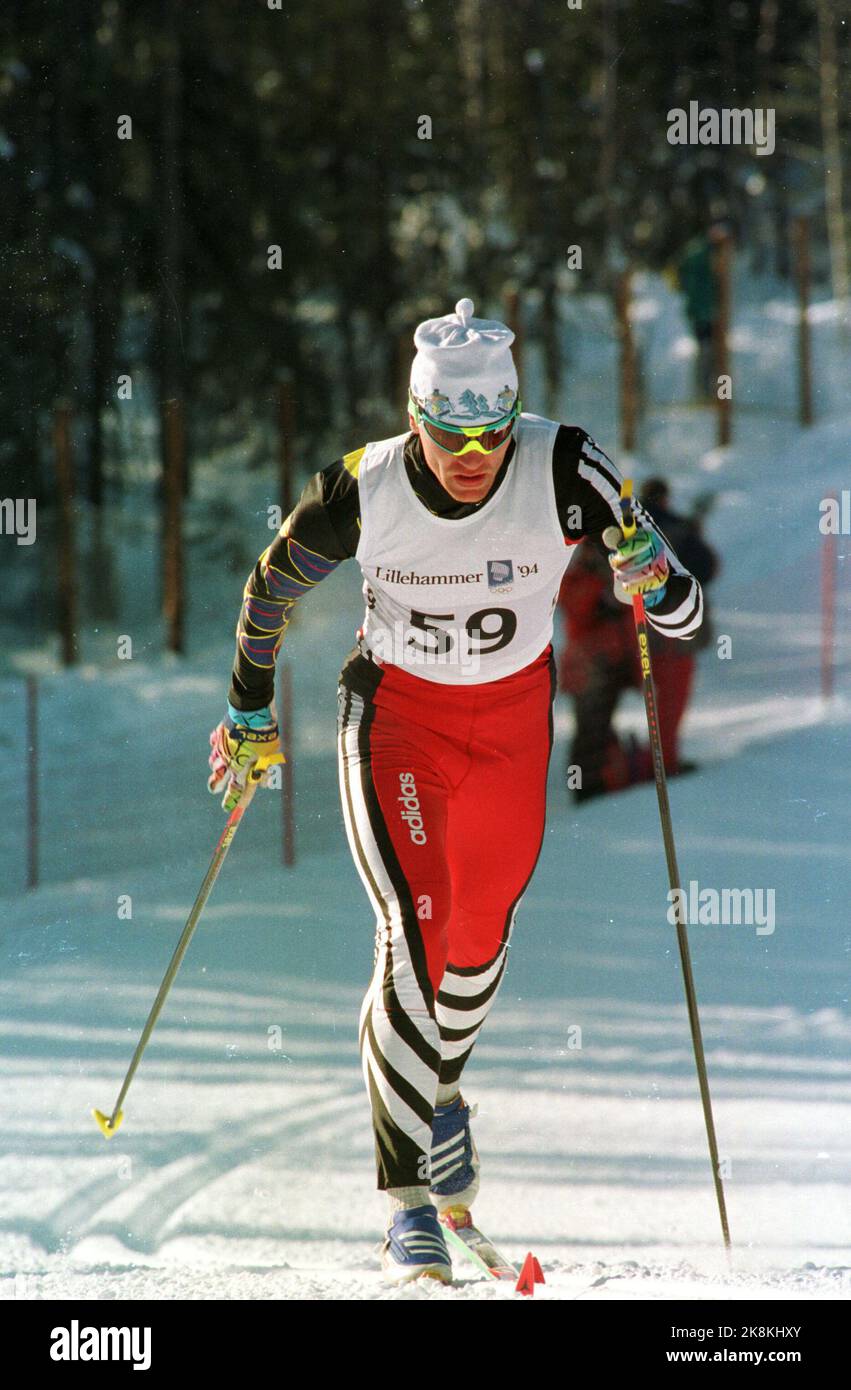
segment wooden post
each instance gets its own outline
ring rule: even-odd
[[[39,855],[38,833],[39,829],[38,800],[38,683],[36,677],[28,676],[26,682],[27,779],[27,860],[28,864],[27,889],[35,889],[38,885]]]
[[[291,674],[288,663],[282,662],[279,671],[281,748],[285,759],[282,772],[282,860],[286,867],[292,867],[295,863],[294,781],[292,756],[293,744],[293,696]]]
[[[718,311],[714,327],[715,386],[718,420],[718,444],[722,446],[730,445],[732,437],[732,402],[728,393],[719,395],[718,377],[729,377],[729,338],[731,315],[732,242],[729,233],[725,233],[717,240],[715,252],[715,270],[718,298]]]
[[[822,543],[821,587],[822,611],[821,642],[821,692],[824,700],[828,700],[832,695],[834,686],[834,648],[837,539],[834,531],[823,534]],[[831,496],[839,509],[839,500],[834,492]]]
[[[618,275],[615,284],[615,305],[619,351],[620,447],[626,451],[633,451],[636,445],[638,406],[636,350],[630,311],[631,303],[632,271],[628,267]]]
[[[802,215],[796,218],[794,223],[795,273],[799,311],[798,354],[799,423],[806,426],[813,424],[811,341],[809,315],[809,305],[811,281],[810,244],[810,218]]]
[[[850,327],[849,314],[848,242],[845,222],[843,184],[843,128],[845,112],[841,95],[846,57],[844,34],[842,51],[840,56],[836,28],[841,12],[847,8],[830,0],[816,0],[816,8],[819,42],[820,106],[825,194],[825,215],[830,259],[832,292],[838,308],[840,336],[847,341]]]
[[[71,437],[71,406],[61,402],[55,409],[53,440],[56,465],[59,516],[58,539],[58,600],[60,633],[63,665],[70,666],[78,660],[77,630],[77,590],[75,544],[74,485]]]
[[[516,289],[511,289],[505,293],[505,317],[507,325],[511,328],[515,335],[515,340],[512,346],[512,351],[519,378],[521,378],[521,387],[520,394],[522,399],[522,367],[524,344],[521,300],[519,293]]]
[[[293,507],[293,471],[295,420],[295,398],[292,380],[284,378],[278,384],[278,471],[279,501],[284,517],[288,516]]]
[[[185,648],[184,619],[183,493],[185,440],[182,404],[180,400],[171,399],[164,402],[164,447],[163,451],[164,517],[163,552],[163,612],[167,627],[166,642],[168,650],[182,655]]]

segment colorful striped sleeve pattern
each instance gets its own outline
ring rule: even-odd
[[[246,586],[237,631],[239,649],[248,662],[257,667],[273,670],[279,649],[294,603],[336,568],[339,561],[327,559],[306,549],[284,533],[283,527],[278,539],[262,555]]]
[[[276,659],[295,604],[356,550],[359,531],[359,512],[357,482],[358,466],[363,450],[357,450],[310,480],[293,512],[289,515],[271,545],[262,553],[246,584],[237,629],[237,645],[229,699],[234,708],[244,713],[268,705],[273,698]]]

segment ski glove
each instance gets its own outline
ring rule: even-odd
[[[616,548],[609,554],[609,563],[615,575],[615,591],[617,597],[621,597],[620,589],[626,597],[623,601],[630,601],[635,594],[642,594],[646,607],[652,607],[659,603],[664,594],[669,572],[667,554],[661,538],[654,531],[638,530],[629,539],[621,537]]]
[[[224,789],[222,806],[228,813],[233,810],[241,798],[251,769],[261,759],[265,767],[259,781],[261,785],[268,785],[268,766],[285,762],[281,750],[276,716],[270,706],[257,711],[241,712],[228,703],[228,714],[210,734],[211,753],[208,760],[211,770],[207,785],[211,793],[217,794]]]

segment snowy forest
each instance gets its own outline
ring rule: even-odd
[[[816,274],[843,294],[847,275],[840,150],[848,151],[847,5],[825,0],[586,0],[347,0],[339,5],[81,0],[75,5],[13,3],[0,16],[3,101],[0,116],[0,216],[4,254],[0,487],[13,493],[22,478],[43,502],[52,494],[47,452],[54,401],[70,401],[78,433],[79,491],[95,506],[120,484],[140,400],[185,399],[188,466],[216,442],[250,441],[252,462],[263,456],[261,427],[274,419],[276,382],[290,377],[298,404],[298,459],[312,469],[333,458],[340,428],[367,435],[387,424],[388,403],[398,395],[400,349],[419,320],[474,285],[479,298],[499,305],[508,292],[527,297],[553,392],[564,371],[557,331],[559,293],[608,288],[623,262],[658,270],[675,261],[689,235],[724,218],[753,267],[790,276],[790,222],[802,211],[815,218]],[[680,147],[667,141],[667,111],[695,100],[704,105],[776,109],[776,149],[768,159],[748,147]],[[134,404],[118,398],[118,376],[141,382]],[[569,267],[568,247],[583,248],[581,276]]]

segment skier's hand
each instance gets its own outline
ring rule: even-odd
[[[635,594],[642,594],[646,607],[654,607],[663,597],[669,574],[669,564],[664,544],[658,534],[650,530],[639,530],[627,539],[615,528],[609,528],[602,539],[611,547],[609,563],[614,573],[616,596],[629,603]]]
[[[263,765],[262,775],[257,779],[261,785],[268,785],[268,767],[284,762],[274,710],[268,707],[258,711],[242,712],[229,705],[227,717],[210,733],[211,754],[208,760],[211,770],[207,785],[212,794],[224,791],[222,806],[228,812],[232,811],[241,799],[249,775],[260,761]]]

